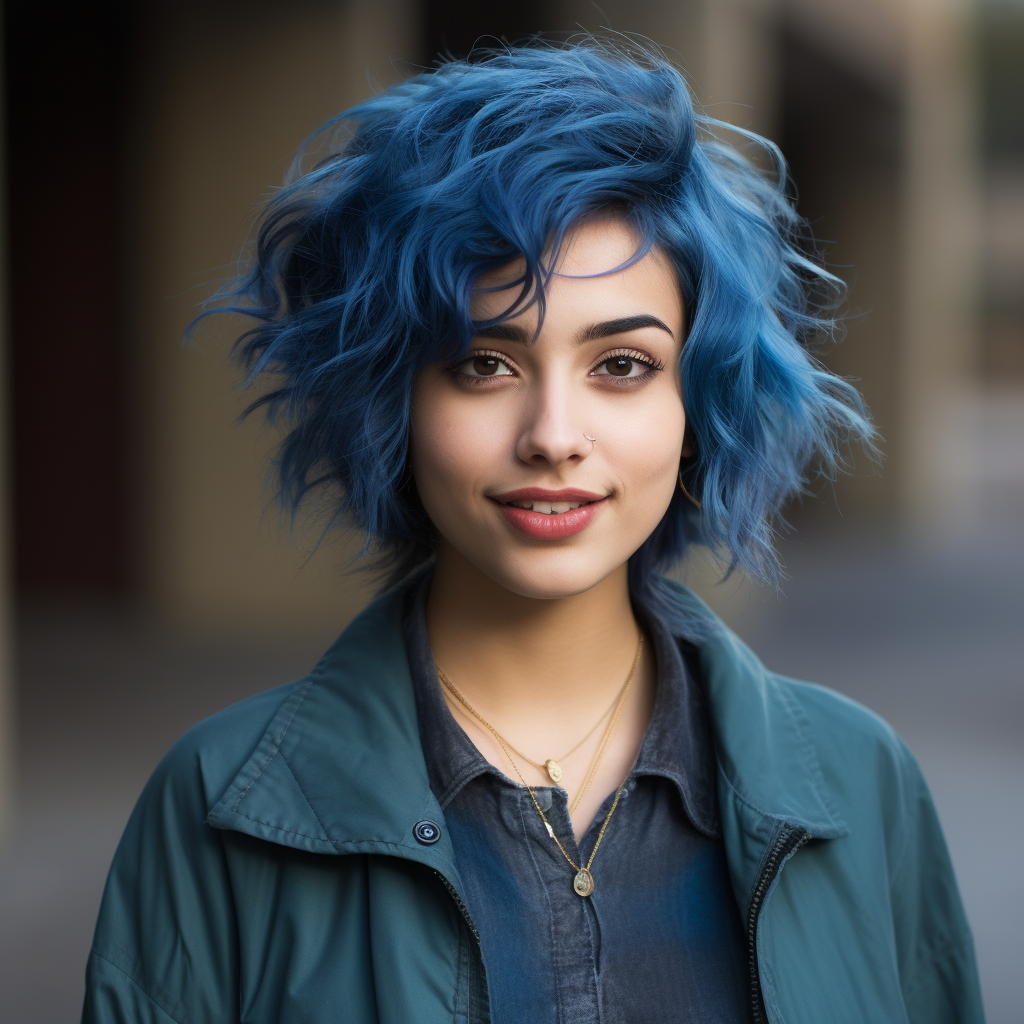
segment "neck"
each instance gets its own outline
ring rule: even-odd
[[[594,710],[603,708],[622,686],[636,653],[640,633],[630,604],[625,564],[585,593],[557,599],[536,599],[513,593],[480,571],[450,546],[441,545],[425,613],[431,645],[437,663],[469,698],[507,723],[529,716],[552,716],[553,721],[591,717]]]

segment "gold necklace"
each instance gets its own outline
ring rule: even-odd
[[[532,787],[527,783],[507,750],[505,752],[521,781],[528,791],[535,808],[543,823],[549,836],[556,844],[563,857],[574,871],[573,888],[580,897],[588,897],[593,893],[595,886],[591,868],[610,821],[620,801],[623,791],[622,784],[617,788],[612,805],[602,825],[586,865],[575,863],[564,848],[546,817],[537,800]]]
[[[554,784],[560,784],[564,774],[561,764],[575,753],[592,735],[612,710],[620,707],[629,688],[635,669],[635,665],[620,692],[587,732],[572,749],[558,759],[550,758],[541,763],[534,761],[514,746],[477,712],[438,666],[438,675],[440,680],[461,705],[499,740],[520,758],[537,769],[545,772]]]
[[[593,894],[595,884],[591,868],[608,826],[622,796],[622,784],[617,788],[614,800],[602,825],[590,855],[585,865],[575,863],[566,851],[537,801],[534,790],[524,778],[512,755],[510,746],[491,724],[477,712],[438,666],[438,677],[463,707],[493,734],[530,796],[532,802],[545,827],[546,831],[574,872],[573,889],[581,898]],[[575,809],[596,773],[627,696],[641,658],[644,638],[641,633],[636,656],[618,701],[612,718],[604,734],[583,786],[570,807],[570,814]]]
[[[569,808],[570,816],[575,811],[593,780],[602,760],[607,746],[627,697],[642,656],[644,638],[641,632],[636,655],[611,721],[603,734],[602,739],[583,784],[577,793]]]

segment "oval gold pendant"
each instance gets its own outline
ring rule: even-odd
[[[580,868],[574,877],[573,884],[574,891],[581,897],[590,896],[594,889],[594,884],[593,877],[587,868]]]
[[[544,766],[551,780],[556,784],[560,782],[563,776],[563,771],[558,763],[553,759],[549,759],[545,762]]]

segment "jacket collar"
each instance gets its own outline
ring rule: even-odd
[[[404,587],[374,602],[356,618],[277,713],[248,762],[209,813],[209,824],[319,854],[387,853],[429,864],[458,885],[453,853],[441,809],[430,788],[419,737],[415,704],[403,634]],[[682,610],[708,622],[708,638],[697,647],[719,765],[718,791],[723,830],[735,876],[747,877],[774,824],[783,822],[799,825],[816,838],[835,838],[849,832],[828,791],[808,722],[788,690],[687,588],[667,581]],[[412,829],[423,818],[442,825],[440,840],[432,846],[420,845]]]

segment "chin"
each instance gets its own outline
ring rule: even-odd
[[[495,564],[478,566],[502,587],[520,596],[541,600],[555,600],[569,598],[584,593],[600,583],[624,564],[629,557],[625,555],[621,561],[594,558],[582,550],[574,551],[567,557],[540,557],[520,556]]]

